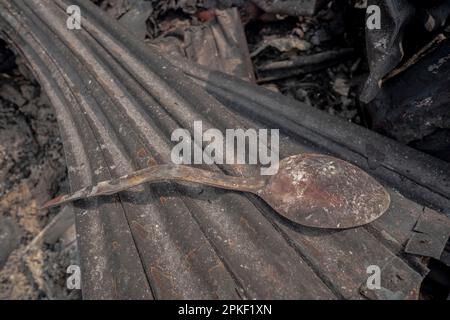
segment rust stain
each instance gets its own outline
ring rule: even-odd
[[[115,252],[118,248],[119,250],[120,245],[117,241],[113,241],[112,243],[112,247]]]
[[[252,227],[250,225],[247,220],[248,219],[243,218],[245,217],[240,217],[240,224],[245,226],[254,233],[256,234],[256,230]]]
[[[155,161],[155,159],[153,158],[149,158],[147,161],[147,165],[150,167],[157,165],[159,164]]]
[[[161,276],[162,277],[166,279],[171,283],[172,283],[173,279],[171,278],[173,278],[170,274],[166,273],[164,273],[161,269],[161,268],[153,266],[149,266],[150,272],[156,279],[161,280]]]
[[[334,204],[336,206],[342,206],[343,204],[343,196],[341,197],[337,196],[339,195],[333,194],[328,192],[323,189],[326,186],[322,186],[311,183],[305,188],[304,197],[307,198],[314,199],[315,202],[320,205],[325,206],[330,206],[330,204]]]
[[[195,253],[199,251],[203,246],[202,244],[201,246],[200,246],[189,251],[185,256],[184,260],[185,262],[190,264],[190,261],[193,255],[195,255]]]
[[[223,270],[223,263],[220,261],[219,260],[216,264],[208,269],[207,273],[211,273],[214,270],[218,268],[222,268]]]
[[[157,288],[159,288],[162,292],[162,296],[156,298],[167,299],[182,299],[182,296],[177,292],[175,290],[174,282],[175,278],[171,275],[162,271],[161,268],[154,266],[149,267],[150,274]]]
[[[132,221],[131,223],[132,227],[135,232],[140,238],[144,240],[148,238],[148,232],[145,227],[142,226],[142,225],[135,221]]]
[[[234,249],[236,247],[236,243],[231,239],[229,239],[228,238],[227,243],[230,249]]]
[[[147,151],[143,148],[142,148],[137,151],[137,155],[142,158],[146,156],[147,155]]]

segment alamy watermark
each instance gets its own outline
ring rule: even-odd
[[[66,11],[69,16],[66,22],[67,28],[70,30],[80,30],[81,28],[81,10],[79,6],[75,5],[70,5],[72,6],[68,6]]]
[[[279,129],[246,129],[226,129],[224,135],[220,130],[212,128],[203,131],[203,126],[202,121],[195,121],[193,125],[193,138],[187,129],[176,129],[171,136],[171,140],[177,143],[172,150],[171,155],[171,159],[174,164],[183,164],[187,165],[194,164],[230,164],[228,165],[238,164],[261,165],[261,175],[273,175],[278,172],[279,164]]]
[[[69,275],[66,282],[67,289],[72,290],[80,290],[81,288],[81,271],[79,266],[77,265],[71,265],[67,267],[66,273],[69,274]]]
[[[366,14],[367,14],[366,21],[366,25],[367,29],[372,30],[380,30],[381,28],[381,8],[377,5],[370,5],[367,7]]]
[[[366,272],[369,276],[367,279],[366,283],[366,287],[370,290],[377,290],[381,289],[381,269],[379,266],[375,265],[371,265],[367,267]]]

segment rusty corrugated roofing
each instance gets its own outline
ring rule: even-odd
[[[427,269],[422,256],[407,254],[404,249],[419,218],[433,228],[436,220],[422,218],[433,210],[424,209],[424,204],[439,210],[449,210],[450,172],[448,164],[422,154],[361,128],[308,107],[276,93],[219,72],[212,72],[182,60],[169,62],[159,51],[143,45],[86,0],[19,0],[15,1],[1,0],[0,22],[7,35],[27,60],[55,108],[63,138],[72,190],[158,163],[170,161],[171,131],[180,127],[191,130],[194,120],[202,120],[205,128],[270,127],[281,129],[280,157],[305,152],[329,153],[358,165],[383,182],[391,194],[392,206],[387,214],[368,226],[340,231],[319,230],[295,225],[282,218],[256,197],[204,187],[188,187],[169,184],[146,186],[114,196],[76,203],[75,210],[82,269],[84,298],[190,299],[219,298],[351,299],[400,297],[417,298],[420,285]],[[83,30],[70,32],[66,27],[66,6],[78,4],[84,12]],[[382,293],[370,291],[365,286],[369,264],[382,267]],[[257,168],[223,166],[214,168],[232,174],[251,175]]]

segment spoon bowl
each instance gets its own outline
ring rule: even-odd
[[[285,217],[299,224],[313,227],[337,229],[354,227],[370,223],[382,215],[389,208],[390,196],[381,184],[359,168],[347,162],[329,156],[316,154],[302,154],[289,157],[280,161],[279,170],[277,174],[270,177],[266,185],[256,193],[279,213]]]

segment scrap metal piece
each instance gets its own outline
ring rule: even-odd
[[[259,77],[258,82],[259,83],[276,80],[317,71],[327,68],[340,62],[351,55],[354,49],[341,49],[339,50],[333,50],[310,55],[300,56],[292,60],[270,62],[257,68]]]
[[[412,275],[405,272],[403,266],[404,262],[400,258],[395,257],[385,265],[380,267],[380,287],[378,288],[367,285],[369,284],[370,280],[363,283],[360,289],[361,294],[367,298],[373,300],[406,300],[413,299],[415,300],[419,298],[420,286],[416,285],[420,280],[420,276],[416,274]],[[411,277],[415,278],[415,282],[412,278]]]
[[[450,85],[450,39],[444,39],[439,42],[433,50],[402,72],[384,83],[383,89],[366,109],[372,120],[373,129],[386,135],[393,137],[397,140],[415,147],[450,162],[450,121],[449,115],[450,94],[448,89]]]
[[[244,29],[237,8],[234,8],[225,10],[211,9],[212,19],[206,23],[200,26],[193,26],[180,30],[171,31],[159,38],[153,40],[150,44],[154,44],[161,50],[165,51],[171,60],[182,57],[199,64],[207,67],[212,70],[220,71],[240,78],[247,81],[255,82],[255,77],[252,63],[250,57]]]
[[[370,72],[369,78],[367,80],[361,96],[361,100],[366,103],[374,99],[380,90],[382,83],[382,79],[400,63],[404,55],[403,48],[403,35],[407,24],[412,18],[416,8],[407,0],[389,0],[385,1],[377,0],[370,0],[368,4],[377,6],[380,10],[381,17],[383,17],[383,24],[381,29],[366,29],[366,40]]]
[[[293,60],[281,61],[270,62],[262,66],[258,67],[258,71],[268,71],[275,70],[296,68],[303,67],[314,64],[325,64],[330,61],[343,59],[349,56],[354,50],[350,48],[327,51],[311,55],[301,56],[297,57]]]
[[[427,208],[424,208],[424,211],[418,220],[416,225],[414,228],[413,233],[405,248],[405,252],[426,257],[432,257],[439,260],[448,240],[450,233],[450,221],[445,216]]]
[[[380,17],[382,21],[380,28],[366,28],[366,38],[368,57],[370,69],[370,74],[367,80],[360,98],[364,103],[368,103],[375,99],[384,86],[385,77],[389,75],[393,69],[399,66],[403,59],[408,46],[405,47],[405,38],[409,35],[407,29],[413,22],[413,20],[420,20],[422,25],[423,30],[430,33],[443,26],[450,13],[450,5],[448,1],[436,1],[428,2],[401,0],[369,0],[367,5],[374,5],[380,9]]]

